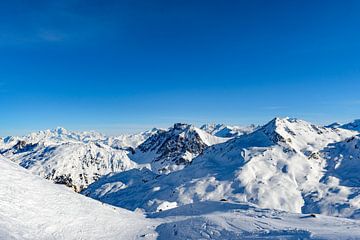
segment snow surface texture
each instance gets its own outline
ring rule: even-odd
[[[200,127],[200,129],[209,133],[215,136],[220,137],[227,138],[240,136],[252,132],[257,128],[255,125],[251,125],[246,127],[234,126],[229,126],[222,124],[204,124],[204,125]]]
[[[267,209],[261,209],[249,204],[241,204],[221,202],[206,201],[182,206],[177,208],[150,215],[149,217],[157,219],[161,218],[164,223],[159,225],[156,230],[159,234],[158,240],[179,239],[252,239],[275,239],[288,240],[311,239],[359,239],[360,235],[359,221],[318,215],[309,215],[291,214],[279,211]]]
[[[146,219],[140,214],[102,204],[73,192],[63,186],[53,184],[39,177],[32,175],[17,165],[0,157],[0,240],[18,240],[29,239],[33,240],[72,239],[161,239],[278,239],[355,239],[360,237],[359,222],[354,220],[317,216],[290,214],[273,210],[260,209],[248,204],[238,204],[222,202],[204,202],[196,204],[185,205],[175,209],[152,214]]]
[[[147,239],[140,236],[147,236],[151,239],[155,239],[156,234],[154,233],[151,221],[146,220],[142,215],[106,205],[75,193],[69,189],[60,185],[56,185],[30,173],[13,163],[5,159],[0,157],[0,239],[4,240],[13,239],[38,239],[36,240],[64,239]]]
[[[277,118],[254,132],[208,148],[189,165],[180,171],[160,176],[145,170],[135,170],[125,173],[112,174],[102,178],[83,192],[86,195],[104,202],[132,210],[140,208],[148,212],[155,212],[187,204],[210,200],[218,201],[222,199],[233,202],[249,202],[263,208],[272,208],[297,213],[309,213],[313,212],[336,216],[358,218],[359,200],[359,178],[357,168],[352,168],[347,161],[356,166],[360,164],[359,151],[355,143],[351,143],[347,152],[349,156],[353,156],[352,160],[343,160],[343,168],[335,167],[335,172],[331,164],[338,159],[334,156],[341,153],[333,153],[329,150],[337,144],[345,144],[358,133],[353,131],[320,127],[311,124],[304,121],[293,119],[281,119]],[[341,169],[353,170],[352,174],[342,171]]]

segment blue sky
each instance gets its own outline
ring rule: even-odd
[[[360,1],[354,1],[215,1],[165,0],[79,1],[75,0],[55,1],[14,1],[0,1],[0,105],[2,112],[0,119],[0,135],[23,134],[32,131],[59,126],[79,130],[96,130],[111,134],[123,132],[135,132],[155,126],[165,127],[179,121],[197,124],[212,122],[235,124],[264,123],[276,116],[296,117],[321,124],[337,121],[345,122],[360,117]]]

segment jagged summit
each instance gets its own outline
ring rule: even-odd
[[[136,152],[130,157],[135,161],[142,164],[146,163],[150,164],[153,171],[160,173],[167,173],[181,169],[192,161],[192,159],[200,154],[209,146],[226,141],[227,139],[216,137],[190,124],[177,123],[167,130],[161,130],[150,137],[136,149]]]

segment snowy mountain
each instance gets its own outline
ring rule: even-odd
[[[110,138],[96,133],[75,133],[60,128],[50,131],[43,131],[22,137],[10,137],[2,139],[0,146],[0,239],[243,239],[359,239],[360,199],[360,136],[358,132],[335,127],[320,127],[301,120],[287,118],[283,119],[276,118],[262,127],[237,137],[225,138],[218,137],[191,125],[177,124],[167,130],[155,129],[144,133]],[[63,186],[54,184],[31,173],[74,188],[85,196],[77,194]],[[86,195],[104,203],[86,199]],[[132,213],[117,207],[122,207],[137,213]],[[12,160],[4,159],[1,153]]]
[[[324,126],[327,128],[337,128],[341,126],[341,124],[337,122],[333,122],[335,123],[332,123],[328,125]]]
[[[3,139],[3,141],[0,145],[0,147],[4,149],[9,148],[15,145],[20,141],[23,141],[27,144],[42,144],[46,146],[54,145],[63,143],[74,142],[82,142],[87,143],[93,141],[97,141],[105,139],[105,136],[99,133],[95,132],[75,132],[69,131],[61,127],[58,127],[52,130],[47,130],[35,132],[25,136],[19,137],[10,136]]]
[[[150,137],[162,129],[153,128],[153,129],[143,132],[136,134],[126,134],[118,136],[110,137],[105,138],[107,139],[102,140],[103,143],[112,147],[112,148],[119,149],[128,149],[133,150]]]
[[[124,135],[116,137],[107,137],[101,134],[94,132],[72,132],[62,128],[55,128],[57,129],[41,131],[21,137],[10,137],[4,138],[0,145],[0,153],[15,162],[28,169],[33,173],[60,184],[64,184],[72,188],[76,191],[80,191],[96,180],[101,176],[113,172],[117,172],[127,170],[136,167],[136,164],[128,158],[128,152],[134,150],[130,147],[135,147],[157,131],[157,129],[142,133],[133,135]]]
[[[134,161],[140,164],[148,164],[155,173],[168,173],[174,171],[180,170],[185,166],[191,163],[192,159],[202,153],[209,146],[227,141],[227,138],[219,138],[188,124],[176,123],[175,125],[167,130],[160,130],[147,139],[146,141],[139,145],[134,154],[130,155],[130,158]]]
[[[16,147],[11,149],[11,153],[3,152],[3,155],[8,157],[11,160],[30,170],[33,173],[60,184],[64,184],[69,187],[71,187],[76,191],[80,191],[96,180],[101,176],[109,173],[122,171],[133,168],[137,165],[127,157],[127,152],[122,150],[115,150],[108,146],[90,142],[88,143],[66,143],[58,145],[45,146],[36,144],[34,145],[27,145]]]
[[[336,160],[333,153],[327,154],[334,145],[349,141],[357,133],[349,130],[320,127],[297,119],[282,119],[276,118],[264,126],[251,133],[208,148],[189,165],[180,171],[161,176],[147,171],[133,170],[133,172],[113,174],[102,178],[87,189],[82,193],[91,197],[107,203],[133,210],[137,208],[141,208],[149,212],[160,211],[192,203],[212,200],[217,201],[221,200],[233,202],[248,202],[253,203],[260,207],[278,209],[298,213],[308,213],[312,212],[344,217],[359,218],[356,210],[360,208],[359,185],[355,187],[346,186],[345,181],[337,181],[340,175],[331,174],[331,162]],[[358,181],[359,177],[345,174],[347,181]],[[356,150],[355,145],[351,142],[350,151]],[[137,181],[130,181],[130,175],[134,175]],[[355,162],[360,162],[359,157],[352,157]],[[330,181],[325,180],[330,173]],[[339,198],[343,204],[339,205]]]
[[[345,129],[356,131],[359,131],[360,133],[360,119],[357,119],[350,123],[344,124],[338,127]]]
[[[255,125],[251,125],[246,127],[233,126],[229,126],[222,124],[205,124],[200,127],[201,130],[206,131],[206,132],[218,137],[227,138],[235,137],[250,133],[250,132],[254,131],[257,127]]]

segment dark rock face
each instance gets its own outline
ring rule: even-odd
[[[138,151],[139,150],[144,153],[147,152],[152,152],[156,153],[156,157],[151,161],[155,162],[159,162],[164,165],[168,164],[185,165],[190,163],[192,159],[187,159],[185,156],[186,152],[196,156],[202,153],[204,149],[208,147],[203,141],[193,126],[187,124],[177,123],[167,131],[162,130],[156,134],[151,137],[138,147]]]
[[[8,152],[12,152],[14,154],[26,152],[34,150],[38,145],[39,144],[33,144],[25,142],[27,141],[19,140],[12,148],[8,149],[6,149],[0,152],[2,154],[4,154]]]

